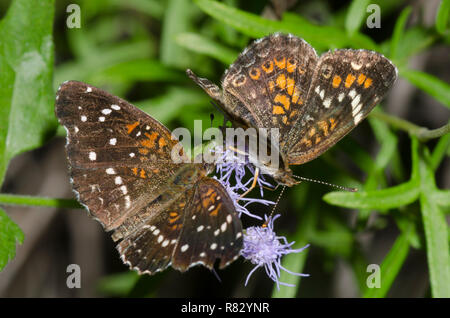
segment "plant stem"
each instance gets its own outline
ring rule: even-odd
[[[77,201],[73,199],[51,198],[40,197],[19,195],[9,194],[0,194],[0,205],[7,205],[36,206],[55,207],[59,208],[63,208],[82,209],[82,207]]]
[[[450,133],[450,122],[443,126],[439,128],[430,130],[430,129],[416,125],[408,121],[392,115],[387,114],[381,111],[374,111],[371,116],[381,120],[389,124],[394,127],[405,131],[412,135],[416,136],[419,140],[423,142],[434,138],[438,138],[446,134]]]

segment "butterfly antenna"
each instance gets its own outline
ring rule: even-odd
[[[359,190],[356,188],[354,188],[337,185],[322,181],[313,179],[311,179],[299,176],[293,175],[294,177],[303,181],[311,182],[325,185],[336,188],[342,190],[352,192],[356,192]]]
[[[263,227],[267,227],[267,224],[272,217],[284,192],[286,188],[286,186],[283,186],[281,191],[272,209],[269,217],[265,223],[261,226]]]

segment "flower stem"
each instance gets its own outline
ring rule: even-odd
[[[82,209],[82,207],[77,201],[73,199],[51,198],[21,195],[10,194],[6,194],[2,193],[4,194],[0,194],[0,205],[39,206],[52,207],[65,208]]]
[[[381,120],[389,124],[394,127],[405,131],[412,135],[416,136],[420,141],[426,141],[434,138],[438,138],[450,132],[450,122],[443,126],[439,128],[430,130],[430,129],[416,125],[408,121],[392,115],[387,114],[381,111],[373,111],[371,116]]]

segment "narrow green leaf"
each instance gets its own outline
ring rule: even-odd
[[[450,108],[450,85],[431,75],[420,71],[408,70],[400,68],[399,71],[401,76],[407,79],[411,83],[420,89],[421,89],[440,102],[444,105]]]
[[[0,68],[1,72],[0,81],[0,184],[2,183],[9,160],[16,155],[23,152],[43,145],[56,131],[57,124],[54,114],[54,94],[52,86],[53,60],[53,48],[52,33],[54,6],[54,0],[35,1],[31,6],[28,0],[17,0],[12,2],[10,7],[4,18],[0,23]]]
[[[408,233],[403,233],[399,235],[394,244],[388,253],[380,266],[380,276],[381,274],[380,288],[369,288],[367,287],[362,297],[369,298],[382,298],[386,296],[393,282],[397,276],[409,252],[409,248]]]
[[[420,160],[421,189],[420,200],[422,216],[425,232],[427,251],[428,269],[429,267],[431,291],[433,297],[442,298],[450,298],[450,260],[448,234],[448,226],[444,215],[435,201],[433,195],[435,187],[433,172],[426,164],[425,160]]]
[[[397,59],[398,57],[398,47],[404,32],[405,26],[410,14],[412,10],[412,8],[408,6],[401,13],[395,24],[394,30],[391,41],[390,55],[392,59]]]
[[[440,138],[437,144],[433,150],[432,154],[430,158],[430,166],[433,171],[437,169],[439,165],[442,161],[446,155],[447,152],[450,148],[450,134],[446,134]]]
[[[200,11],[194,5],[193,7],[190,0],[169,0],[165,13],[162,28],[161,37],[160,56],[161,60],[164,64],[183,69],[190,67],[192,68],[193,60],[193,56],[191,52],[183,48],[176,43],[176,37],[179,33],[191,31],[194,18]]]
[[[176,38],[176,42],[181,46],[192,51],[209,56],[218,60],[227,65],[232,64],[237,57],[239,52],[222,45],[198,34],[194,33],[180,33]]]
[[[9,217],[4,210],[0,209],[0,272],[5,267],[7,263],[15,257],[16,251],[16,243],[22,244],[24,239],[24,235],[20,228]]]
[[[231,26],[241,32],[254,38],[259,38],[276,32],[291,33],[302,38],[317,49],[322,49],[337,48],[349,46],[356,46],[360,48],[364,48],[376,50],[378,46],[368,37],[358,33],[351,37],[340,29],[334,27],[314,25],[303,18],[297,15],[286,13],[282,21],[278,21],[261,18],[260,16],[237,9],[216,1],[206,0],[195,0],[195,3],[199,6],[202,11],[216,19]]]
[[[435,204],[445,207],[450,207],[450,190],[435,190],[434,192],[433,190],[432,196]]]
[[[162,64],[156,60],[146,59],[144,60],[135,60],[122,62],[105,69],[92,77],[92,81],[98,83],[123,82],[148,81],[187,81],[188,79],[184,73],[170,68]]]
[[[134,288],[140,277],[138,273],[134,271],[129,271],[121,273],[115,274],[102,278],[98,284],[98,288],[100,292],[109,296],[124,297],[128,295],[132,290]]]
[[[324,195],[323,200],[330,204],[347,208],[360,209],[368,209],[385,210],[399,207],[410,204],[419,198],[419,189],[416,181],[410,181],[400,185],[380,190],[376,190],[372,191],[351,193],[347,192],[331,192]]]
[[[447,30],[448,21],[450,12],[450,0],[442,0],[440,4],[439,8],[437,12],[435,24],[436,29],[440,34],[444,35]]]
[[[208,105],[209,97],[200,90],[195,90],[179,87],[170,87],[163,95],[134,103],[140,108],[163,123],[167,123],[180,116],[183,110],[189,111],[190,108],[197,108],[202,105]]]
[[[345,23],[345,28],[349,35],[355,34],[361,27],[364,21],[366,14],[367,7],[371,0],[353,0],[347,12]]]

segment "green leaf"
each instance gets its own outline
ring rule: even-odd
[[[330,204],[347,208],[360,209],[368,209],[385,210],[400,207],[414,202],[419,197],[419,189],[417,181],[410,181],[400,185],[380,190],[376,190],[372,191],[351,193],[347,192],[331,192],[324,195],[323,200]]]
[[[209,97],[200,90],[195,90],[179,87],[170,87],[165,94],[154,98],[140,101],[135,103],[138,107],[163,123],[167,123],[176,118],[178,118],[183,110],[188,110],[192,108],[197,108],[202,105],[208,105]]]
[[[450,12],[450,0],[442,0],[440,4],[439,8],[437,12],[435,24],[436,29],[440,34],[444,35],[447,30],[448,21]]]
[[[229,25],[245,34],[255,38],[259,38],[276,32],[291,33],[302,38],[317,49],[322,49],[337,48],[349,46],[376,50],[377,46],[369,37],[358,33],[351,37],[338,28],[327,26],[318,26],[297,15],[285,13],[282,21],[278,21],[261,18],[260,16],[237,9],[216,1],[206,0],[195,0],[195,3],[207,14],[220,21]]]
[[[408,70],[400,68],[399,71],[401,76],[407,79],[411,83],[420,89],[421,89],[440,102],[444,105],[450,108],[450,85],[429,74],[423,72],[412,70]]]
[[[169,0],[165,14],[162,27],[161,38],[160,56],[161,60],[164,64],[183,69],[191,67],[194,62],[194,58],[191,52],[179,46],[176,42],[176,36],[180,33],[190,31],[193,29],[193,20],[200,11],[194,6],[193,7],[189,0]]]
[[[347,12],[345,23],[345,28],[349,35],[354,35],[361,27],[363,23],[366,14],[366,10],[371,0],[353,0]]]
[[[218,60],[227,65],[232,64],[237,57],[239,53],[238,52],[202,36],[195,33],[180,33],[176,38],[176,42],[181,46],[192,51],[209,56]]]
[[[388,253],[380,266],[380,273],[381,277],[380,288],[366,288],[363,297],[368,298],[382,298],[386,296],[393,282],[397,276],[409,252],[409,248],[408,233],[402,233],[396,240],[394,244]]]
[[[432,154],[430,158],[430,166],[433,171],[437,169],[439,165],[442,161],[446,155],[447,152],[450,148],[450,134],[446,134],[440,138],[437,144],[433,150]]]
[[[2,183],[7,166],[11,158],[18,154],[41,146],[54,134],[57,124],[54,114],[54,94],[52,86],[53,60],[53,48],[52,33],[54,6],[54,0],[35,1],[32,6],[27,0],[17,0],[12,2],[7,14],[0,23],[0,68],[1,72],[0,81],[0,184]]]
[[[15,256],[17,243],[22,244],[24,239],[24,235],[20,228],[10,219],[6,212],[0,209],[0,271],[5,267],[9,260],[12,260]]]
[[[450,298],[450,260],[448,234],[448,226],[444,215],[435,201],[433,195],[435,187],[436,189],[433,172],[427,165],[425,161],[421,159],[420,164],[421,189],[420,200],[422,216],[425,231],[428,265],[430,277],[431,292],[433,297],[442,298]]]
[[[143,60],[135,60],[122,62],[105,69],[92,77],[92,80],[97,83],[125,82],[146,81],[187,81],[188,79],[186,75],[180,71],[174,70],[162,64],[156,60],[147,59]]]
[[[392,59],[397,59],[399,54],[398,50],[399,44],[402,38],[407,20],[412,10],[412,8],[408,6],[401,13],[395,24],[394,30],[391,41],[390,55]]]
[[[100,292],[109,296],[123,297],[128,295],[132,290],[134,288],[140,277],[138,273],[134,271],[129,271],[121,273],[115,274],[102,278],[98,284],[98,288]]]

